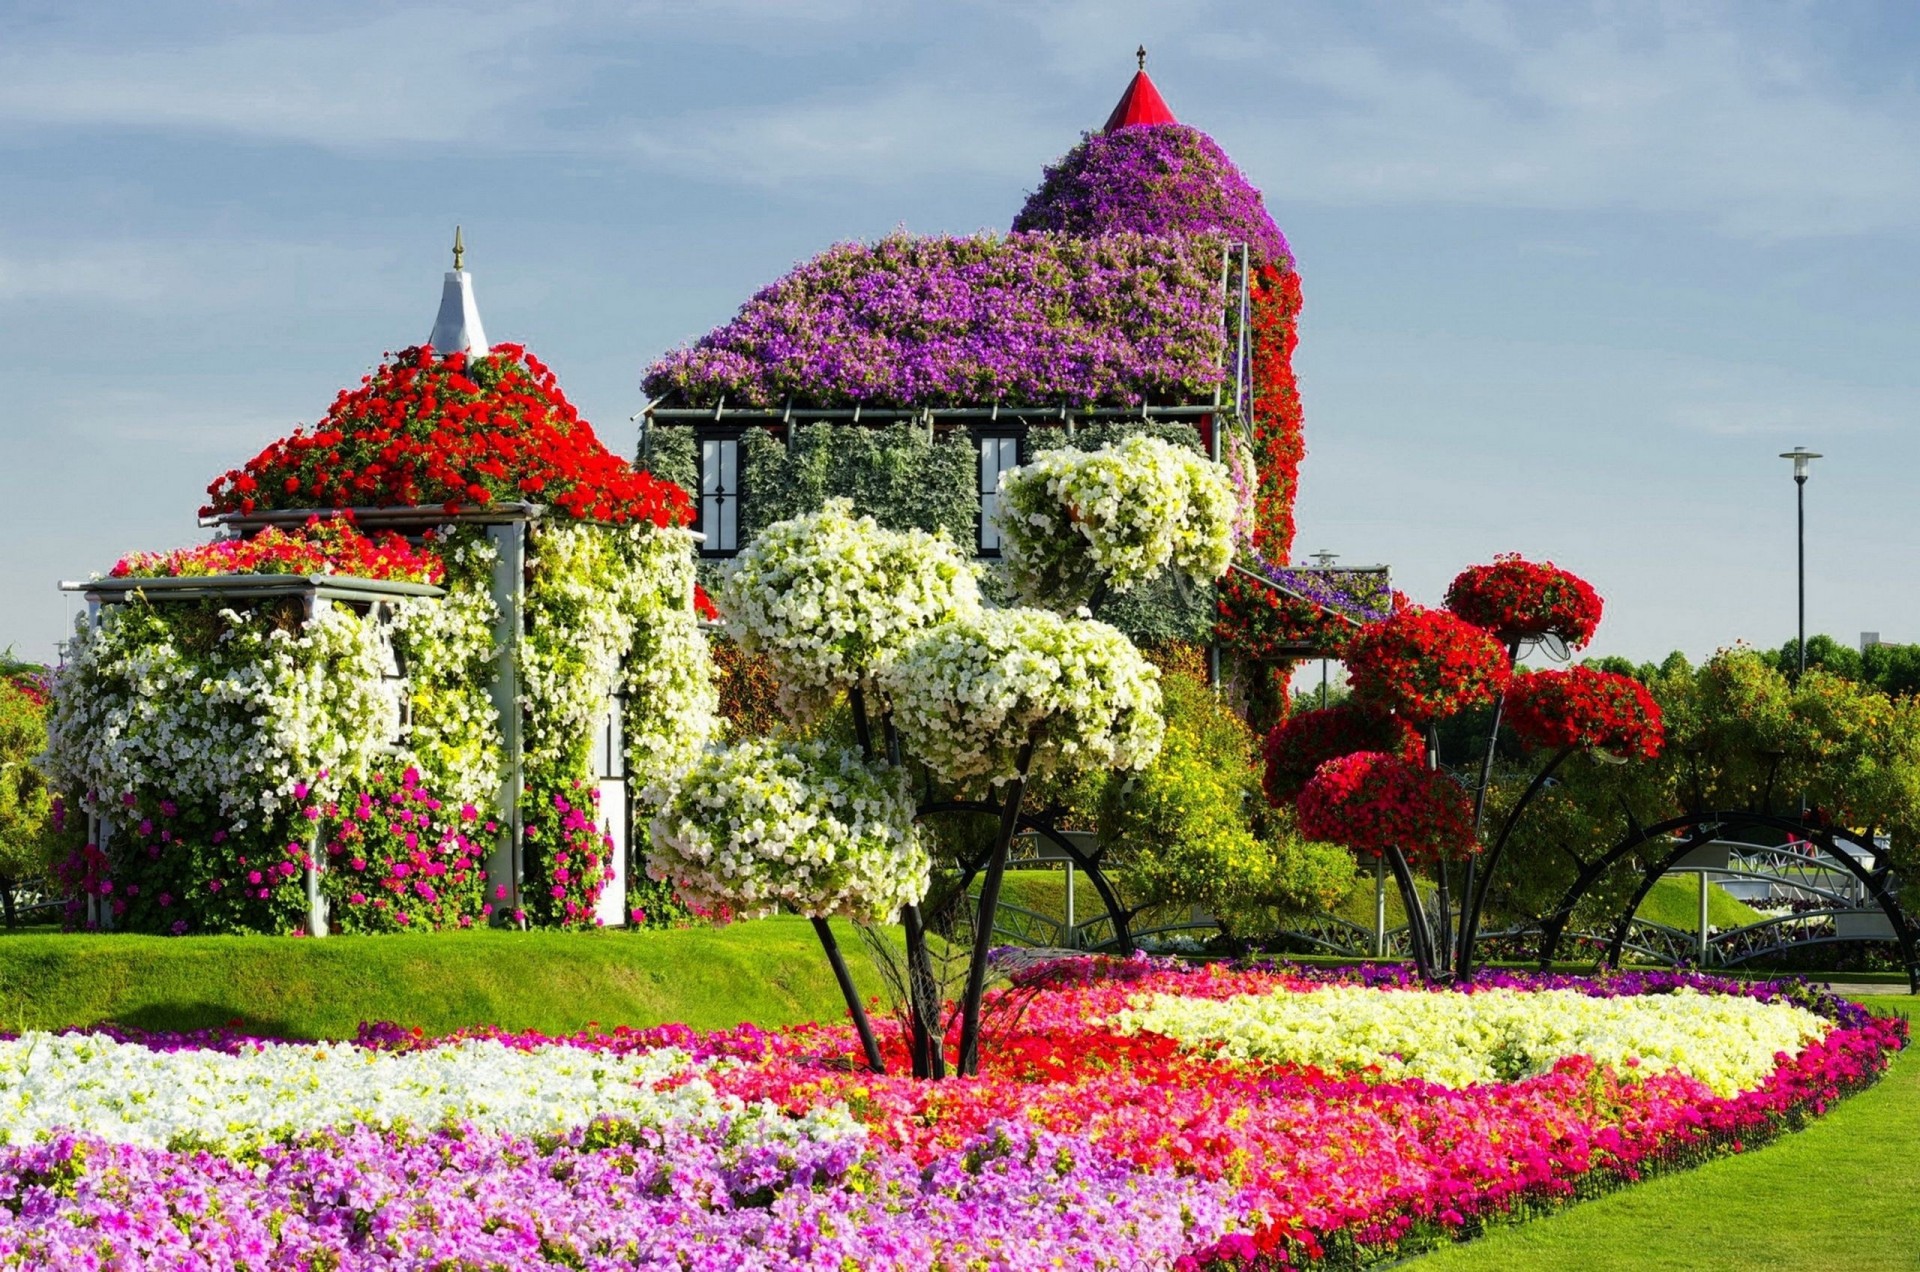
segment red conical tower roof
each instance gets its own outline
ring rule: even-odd
[[[1142,45],[1137,51],[1139,67],[1101,131],[1109,133],[1125,127],[1137,125],[1169,124],[1178,122],[1144,70],[1146,51]]]

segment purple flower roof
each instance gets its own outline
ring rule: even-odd
[[[710,405],[724,395],[729,406],[942,406],[981,403],[1107,405],[1208,400],[1223,378],[1224,336],[1217,291],[1220,260],[1217,241],[1118,233],[1095,239],[1018,233],[1005,237],[889,237],[873,244],[839,244],[754,295],[734,319],[692,345],[669,352],[647,369],[642,386],[653,397]]]
[[[1123,232],[1165,236],[1205,236],[1247,242],[1258,260],[1292,262],[1286,239],[1264,206],[1262,197],[1212,138],[1186,124],[1139,124],[1090,135],[1044,172],[1041,184],[1012,223],[1015,231],[1047,231],[1087,237]]]

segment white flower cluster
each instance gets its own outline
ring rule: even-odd
[[[424,774],[435,796],[456,808],[466,803],[488,808],[498,793],[502,763],[502,742],[499,715],[489,691],[493,670],[494,626],[499,615],[488,585],[491,563],[497,552],[486,540],[471,535],[442,548],[450,578],[443,600],[414,598],[399,603],[391,631],[408,679],[411,716],[405,739],[408,760]]]
[[[745,1142],[833,1141],[862,1138],[865,1130],[839,1105],[826,1105],[796,1119],[763,1102],[752,1105],[716,1093],[684,1051],[664,1049],[622,1055],[557,1045],[523,1049],[488,1040],[472,1040],[415,1051],[388,1054],[340,1042],[266,1043],[235,1055],[205,1050],[159,1051],[101,1036],[32,1034],[0,1042],[0,1145],[23,1145],[63,1129],[146,1147],[197,1147],[233,1154],[311,1132],[364,1126],[422,1131],[469,1122],[496,1131],[517,1134],[553,1133],[612,1116],[652,1125],[712,1126],[724,1122]]]
[[[635,562],[640,578],[633,643],[626,664],[626,705],[625,734],[631,787],[635,790],[670,785],[720,733],[719,700],[707,641],[693,608],[695,535],[682,529],[655,529],[642,536],[635,545]]]
[[[734,639],[748,652],[764,651],[773,662],[782,687],[783,708],[798,719],[814,715],[849,685],[870,686],[874,674],[910,637],[945,620],[978,613],[980,605],[974,566],[947,537],[917,530],[885,531],[869,517],[854,518],[849,500],[833,498],[821,511],[770,525],[735,559],[716,596]]]
[[[905,771],[864,762],[859,753],[827,742],[749,739],[729,748],[711,751],[686,772],[677,790],[649,792],[647,798],[660,806],[651,824],[650,877],[672,882],[684,901],[713,909],[724,903],[749,916],[768,913],[781,904],[810,917],[843,917],[890,921],[903,905],[919,902],[930,883],[930,862],[914,821],[915,811]]]
[[[155,795],[206,802],[237,831],[293,806],[296,785],[311,783],[314,798],[328,799],[367,773],[401,728],[398,690],[383,674],[392,657],[388,636],[379,622],[330,605],[296,628],[271,625],[263,618],[225,610],[206,617],[204,611],[134,602],[104,607],[97,629],[82,620],[56,684],[45,764],[56,786],[79,793],[89,812],[115,817],[128,802]]]
[[[625,551],[642,531],[549,521],[530,528],[529,568],[536,580],[527,593],[528,631],[518,647],[522,706],[525,712],[524,752],[527,769],[565,769],[571,778],[570,759],[582,753],[620,684],[626,656],[633,640],[646,583],[628,562]]]
[[[902,735],[912,753],[950,782],[985,777],[998,785],[1016,775],[1020,752],[1030,739],[1038,740],[1028,769],[1032,776],[1097,767],[1136,769],[1151,763],[1160,750],[1164,729],[1157,671],[1122,633],[1102,622],[1061,617],[1043,609],[990,610],[942,625],[914,642],[881,672],[881,681]]]
[[[1155,438],[1140,436],[1090,452],[1064,449],[1044,453],[1029,464],[1002,474],[998,522],[1006,571],[1016,592],[1030,602],[1065,611],[1085,603],[1100,584],[1119,594],[1149,580],[1170,566],[1194,581],[1212,581],[1226,571],[1232,559],[1238,505],[1227,470],[1192,451]]]
[[[1383,1079],[1418,1078],[1457,1088],[1542,1074],[1565,1056],[1586,1055],[1621,1072],[1678,1069],[1724,1098],[1752,1088],[1773,1071],[1778,1053],[1792,1055],[1827,1032],[1831,1022],[1793,1005],[1684,989],[1668,994],[1599,998],[1571,990],[1484,989],[1465,994],[1334,986],[1321,989],[1215,1000],[1169,995],[1141,995],[1112,1022],[1122,1032],[1151,1031],[1228,1058],[1274,1060],[1335,1070],[1379,1069]]]

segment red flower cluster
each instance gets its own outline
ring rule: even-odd
[[[605,447],[560,390],[552,373],[519,345],[500,344],[488,356],[469,359],[461,353],[437,359],[430,345],[402,351],[353,390],[341,392],[320,425],[296,431],[209,485],[210,503],[201,513],[253,511],[266,508],[444,505],[449,512],[502,500],[544,503],[576,519],[618,523],[686,524],[692,517],[690,497],[677,486],[636,470]]]
[[[1364,628],[1352,638],[1343,656],[1356,704],[1397,714],[1420,726],[1472,706],[1494,700],[1511,677],[1511,661],[1504,647],[1485,630],[1445,611],[1410,606]]]
[[[1661,709],[1646,688],[1633,678],[1578,665],[1566,669],[1529,672],[1516,677],[1510,688],[1505,709],[1507,718],[1521,738],[1540,746],[1593,748],[1627,759],[1657,757],[1665,741]]]
[[[1554,634],[1576,649],[1591,640],[1602,615],[1602,599],[1586,581],[1549,563],[1528,562],[1516,554],[1501,554],[1492,565],[1472,566],[1460,573],[1449,586],[1444,605],[1454,613],[1510,643]]]
[[[720,611],[703,585],[696,582],[694,588],[693,607],[698,618],[708,621],[719,621]]]
[[[1478,850],[1470,804],[1463,789],[1446,775],[1420,767],[1396,755],[1362,751],[1324,763],[1300,793],[1297,803],[1299,831],[1309,838],[1337,843],[1363,855],[1376,856],[1396,846],[1412,861],[1464,858]]]
[[[1291,360],[1298,342],[1298,318],[1303,301],[1300,277],[1284,259],[1264,262],[1255,266],[1249,297],[1251,310],[1253,423],[1258,481],[1255,503],[1254,548],[1269,561],[1288,561],[1294,536],[1294,505],[1298,466],[1304,454],[1302,405]]]
[[[203,577],[236,574],[336,575],[366,579],[437,584],[444,579],[444,565],[432,551],[414,547],[398,534],[387,532],[370,537],[360,531],[349,516],[323,518],[315,516],[298,530],[266,529],[251,538],[227,540],[164,552],[133,553],[117,562],[109,574],[114,578]]]
[[[1387,752],[1414,764],[1424,755],[1424,744],[1418,732],[1402,718],[1366,711],[1351,704],[1338,704],[1327,708],[1297,713],[1274,727],[1266,737],[1263,786],[1270,803],[1277,807],[1295,800],[1321,764],[1360,751]]]
[[[1308,601],[1287,595],[1233,570],[1217,583],[1214,635],[1239,657],[1258,662],[1300,657],[1303,646],[1335,651],[1351,630],[1345,621]]]

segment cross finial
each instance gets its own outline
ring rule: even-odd
[[[462,238],[461,227],[457,225],[453,246],[453,267],[456,272],[462,270],[464,249]]]
[[[1144,71],[1147,53],[1144,44],[1140,44],[1136,51],[1137,64],[1140,71]]]

